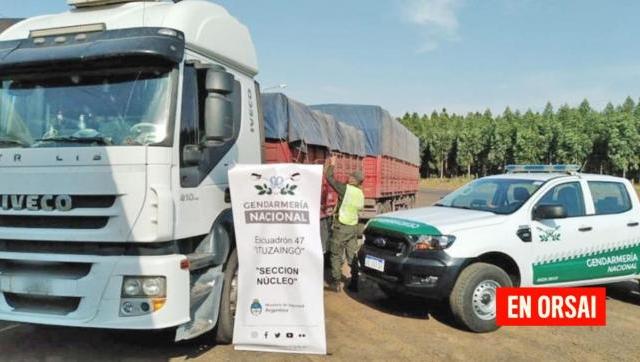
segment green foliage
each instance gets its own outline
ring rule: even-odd
[[[514,163],[527,164],[573,163],[583,165],[583,170],[589,172],[616,174],[637,179],[640,175],[640,104],[628,97],[623,104],[616,106],[610,104],[601,111],[594,110],[586,99],[577,108],[565,105],[555,110],[549,102],[541,113],[528,110],[524,113],[506,108],[502,114],[495,116],[489,111],[470,113],[465,116],[450,114],[445,110],[427,115],[407,112],[400,121],[420,138],[422,159],[421,176],[430,177],[482,176],[488,174],[502,172],[506,164]]]

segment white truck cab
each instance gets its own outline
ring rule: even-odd
[[[365,243],[359,253],[364,275],[374,281],[387,293],[405,293],[437,299],[448,298],[455,317],[461,324],[476,332],[495,330],[495,288],[510,286],[578,286],[612,283],[637,277],[640,251],[640,205],[632,184],[624,178],[577,173],[578,166],[521,165],[508,167],[506,174],[480,178],[446,196],[430,207],[385,214],[370,221],[365,231]]]
[[[248,30],[220,6],[201,0],[181,1],[69,0],[69,12],[26,19],[0,34],[0,320],[68,326],[143,330],[177,328],[176,340],[191,338],[217,327],[218,341],[229,342],[232,336],[237,258],[235,254],[227,172],[234,163],[262,163],[262,136],[256,53]]]

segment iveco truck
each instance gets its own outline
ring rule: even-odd
[[[232,336],[237,268],[227,173],[234,163],[262,163],[262,131],[256,55],[249,31],[223,8],[207,1],[193,0],[180,1],[68,0],[69,12],[31,18],[15,24],[0,35],[0,320],[63,326],[144,330],[176,329],[176,341],[192,338],[215,328],[218,341],[229,342]]]

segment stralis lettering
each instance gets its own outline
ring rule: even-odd
[[[60,195],[56,196],[52,195],[0,195],[0,207],[4,210],[13,210],[18,211],[26,209],[30,211],[40,211],[38,210],[47,211],[68,211],[72,209],[72,198],[68,195]]]

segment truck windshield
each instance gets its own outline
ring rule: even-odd
[[[511,214],[520,208],[538,189],[543,183],[543,181],[535,180],[488,178],[474,181],[446,196],[433,206],[457,208],[491,212],[498,214]]]
[[[15,147],[30,148],[47,147],[144,145],[160,143],[166,138],[170,111],[172,79],[170,69],[148,69],[115,69],[71,72],[63,74],[14,75],[0,78],[0,148]]]

